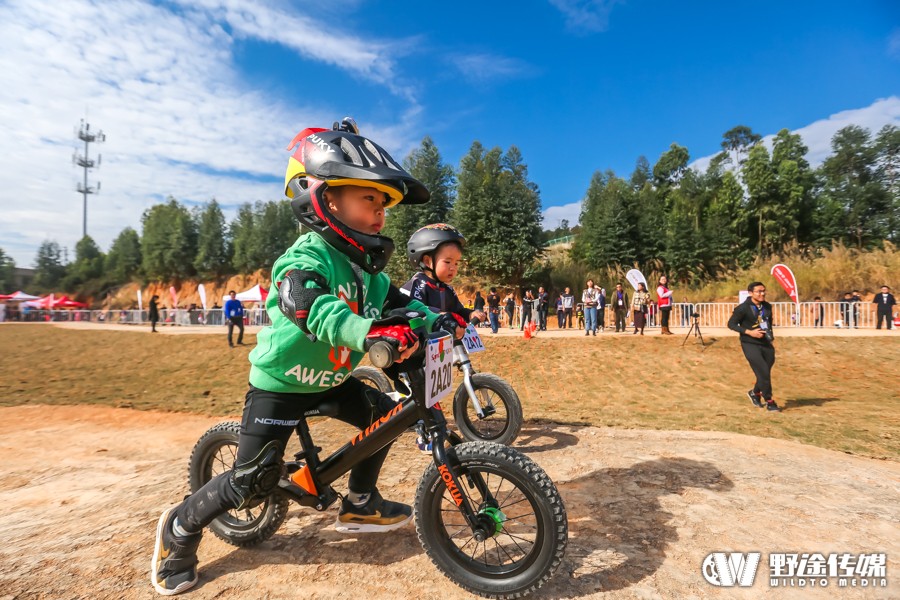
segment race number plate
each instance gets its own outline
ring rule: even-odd
[[[463,342],[467,351],[469,354],[486,350],[478,333],[473,325],[469,324],[466,329],[466,332],[463,338]]]
[[[451,336],[447,335],[436,339],[429,339],[426,351],[426,387],[427,407],[432,407],[451,391],[452,383],[453,342]]]

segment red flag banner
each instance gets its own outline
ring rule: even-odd
[[[777,264],[772,267],[771,273],[780,284],[795,303],[799,303],[799,297],[795,277],[790,268],[783,264]]]

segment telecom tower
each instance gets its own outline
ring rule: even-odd
[[[89,194],[99,193],[101,186],[98,181],[95,188],[88,186],[88,170],[100,166],[102,156],[98,154],[96,161],[89,159],[89,144],[95,142],[99,143],[105,141],[106,137],[104,133],[100,131],[93,133],[90,130],[90,125],[82,119],[80,127],[77,133],[77,137],[84,142],[84,156],[76,152],[73,156],[73,163],[83,168],[84,172],[83,184],[79,182],[76,187],[77,191],[83,195],[83,237],[87,236],[87,198]]]

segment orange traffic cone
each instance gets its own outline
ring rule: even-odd
[[[530,325],[524,328],[524,339],[531,339],[532,335],[531,329]]]
[[[538,331],[536,323],[532,322],[530,325],[531,329],[531,333],[532,337],[536,337],[537,335],[537,331]]]

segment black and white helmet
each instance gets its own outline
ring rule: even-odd
[[[320,234],[327,241],[367,272],[374,274],[384,269],[395,248],[393,241],[385,235],[361,233],[341,222],[328,208],[324,198],[324,191],[330,187],[349,185],[372,187],[386,194],[389,199],[384,207],[389,208],[402,203],[419,204],[429,202],[430,194],[426,187],[401,167],[386,151],[370,140],[359,135],[355,122],[348,117],[331,130],[316,128],[305,129],[293,139],[287,149],[292,152],[285,176],[285,194],[292,199],[291,205],[294,213],[301,223]]]
[[[434,254],[443,243],[455,243],[463,248],[466,240],[459,230],[449,224],[439,223],[423,226],[411,236],[407,244],[407,256],[413,266],[424,271],[433,270],[422,261],[424,256],[431,256],[434,264]]]

